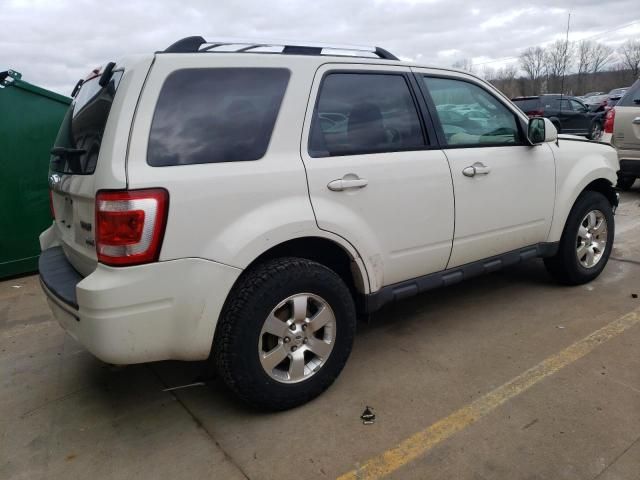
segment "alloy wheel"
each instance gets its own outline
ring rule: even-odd
[[[301,293],[290,296],[278,304],[266,318],[259,337],[258,352],[261,364],[265,372],[274,380],[284,383],[296,383],[306,380],[318,372],[327,361],[334,347],[336,332],[336,322],[335,315],[327,301],[316,295],[308,293]]]
[[[606,216],[599,210],[592,210],[585,215],[578,229],[576,241],[576,255],[579,262],[582,267],[589,269],[594,267],[599,263],[603,256],[606,248],[608,231]]]

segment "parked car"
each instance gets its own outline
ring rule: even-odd
[[[600,112],[604,111],[608,101],[609,97],[606,93],[601,95],[595,95],[586,99],[584,102],[586,106],[590,109],[591,112]]]
[[[61,325],[93,354],[108,363],[125,364],[172,359],[213,361],[230,389],[249,404],[268,409],[287,409],[308,401],[327,389],[343,368],[353,345],[357,314],[367,315],[392,301],[541,256],[553,277],[566,284],[582,284],[596,278],[607,264],[614,238],[615,181],[619,164],[613,147],[559,135],[549,119],[528,117],[493,86],[469,73],[410,65],[378,47],[331,47],[305,44],[235,45],[190,36],[159,52],[113,62],[80,86],[52,150],[50,184],[54,222],[41,236],[40,276],[50,307]]]
[[[607,138],[617,150],[620,163],[617,186],[622,189],[630,189],[640,174],[640,80],[637,80],[626,92],[624,96],[618,101],[616,106],[607,113],[604,126],[604,131]]]
[[[609,92],[608,96],[604,110],[607,111],[615,106],[620,100],[624,95],[628,89],[628,88],[621,88],[615,89]]]
[[[575,97],[557,94],[543,94],[545,95],[512,98],[512,101],[530,117],[535,117],[539,116],[549,118],[559,132],[587,137],[594,140],[599,140],[602,130],[603,115],[591,111],[582,101]]]
[[[578,97],[580,99],[584,101],[594,96],[597,96],[602,95],[606,92],[590,92]]]

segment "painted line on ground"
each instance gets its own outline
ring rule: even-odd
[[[535,366],[497,388],[433,424],[421,431],[414,434],[388,450],[368,460],[358,468],[340,476],[337,480],[369,480],[382,478],[427,453],[437,445],[486,416],[508,400],[522,393],[541,381],[588,354],[600,345],[617,336],[635,325],[640,324],[640,308],[615,320],[559,352],[547,358]]]

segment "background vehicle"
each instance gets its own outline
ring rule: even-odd
[[[559,133],[564,133],[585,136],[591,139],[598,140],[602,130],[602,115],[593,112],[580,100],[576,97],[568,96],[562,96],[558,94],[545,94],[540,96],[518,97],[511,99],[518,107],[530,117],[542,116],[551,120]]]
[[[602,95],[606,92],[590,92],[580,96],[576,97],[586,102],[586,100],[592,97]]]
[[[607,102],[610,97],[606,94],[602,94],[600,95],[595,95],[584,100],[584,102],[590,110],[592,112],[600,112],[604,111],[605,107],[607,106]]]
[[[617,150],[620,163],[620,171],[618,175],[618,187],[625,189],[631,188],[635,181],[640,175],[640,80],[637,80],[626,92],[614,108],[608,111],[605,122],[605,133]]]
[[[606,111],[614,107],[620,100],[624,96],[628,89],[628,87],[620,88],[614,89],[608,93],[606,104],[604,108]]]
[[[611,147],[570,137],[561,139],[548,119],[528,118],[492,85],[468,73],[406,64],[381,48],[328,46],[297,44],[231,44],[190,36],[157,53],[112,63],[83,83],[62,125],[52,156],[50,181],[55,223],[41,235],[40,274],[53,313],[64,328],[100,359],[117,364],[164,360],[212,360],[230,389],[250,404],[278,411],[304,403],[328,388],[343,368],[353,344],[357,313],[367,315],[387,303],[539,256],[556,280],[579,285],[597,277],[605,266],[613,245],[617,155]]]

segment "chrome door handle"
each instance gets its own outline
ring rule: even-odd
[[[636,117],[636,118],[632,120],[632,123],[638,125],[640,124],[640,117]]]
[[[491,168],[487,166],[480,162],[477,162],[470,166],[467,167],[462,170],[463,175],[469,177],[473,177],[476,175],[485,175],[490,174]]]
[[[328,183],[327,187],[332,191],[343,191],[347,189],[354,188],[362,188],[368,185],[368,180],[361,178],[356,177],[354,178],[350,178],[345,176],[345,178],[339,179],[334,180]]]

